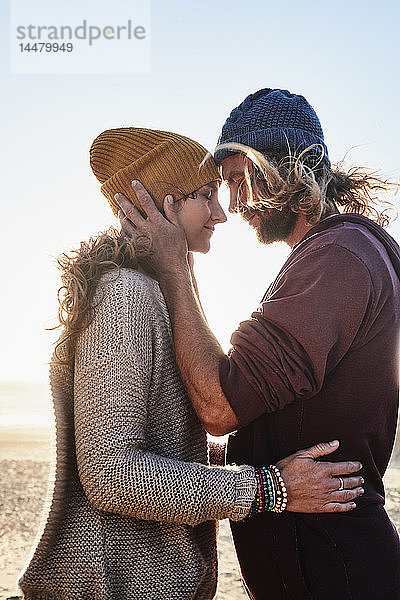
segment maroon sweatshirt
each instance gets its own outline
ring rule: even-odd
[[[340,448],[329,460],[355,459],[362,462],[365,492],[352,513],[323,515],[274,514],[268,513],[231,526],[243,575],[252,594],[258,599],[376,600],[400,600],[400,549],[398,536],[384,510],[384,492],[382,480],[392,450],[396,427],[399,389],[400,251],[395,241],[380,227],[365,217],[347,214],[328,217],[310,231],[294,249],[251,319],[242,323],[232,337],[232,351],[222,362],[220,372],[221,385],[241,425],[239,431],[229,438],[228,461],[256,465],[271,464],[296,451],[322,441],[340,440]]]

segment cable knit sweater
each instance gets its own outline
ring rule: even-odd
[[[170,324],[164,300],[157,283],[150,278],[130,269],[107,273],[102,279],[94,299],[95,317],[89,327],[79,335],[76,348],[74,373],[64,365],[52,365],[50,375],[56,419],[57,456],[48,511],[39,540],[19,584],[27,600],[200,600],[213,598],[216,586],[216,519],[242,520],[247,514],[255,494],[256,483],[252,467],[221,468],[207,466],[207,446],[205,433],[188,399],[175,362]]]

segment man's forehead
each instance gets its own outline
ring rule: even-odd
[[[252,162],[243,154],[240,153],[226,157],[222,162],[221,160],[222,175],[224,180],[240,175],[243,175],[245,169],[246,163]]]

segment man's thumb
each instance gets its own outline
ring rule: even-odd
[[[323,456],[328,455],[337,450],[339,443],[338,439],[333,441],[324,443],[320,443],[303,451],[311,458],[315,459]]]

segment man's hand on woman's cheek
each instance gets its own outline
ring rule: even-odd
[[[150,239],[151,254],[154,264],[155,271],[159,273],[170,273],[182,269],[187,270],[187,245],[184,231],[177,221],[173,206],[173,200],[171,196],[167,196],[164,201],[164,208],[167,219],[161,214],[150,195],[140,182],[134,181],[132,185],[134,191],[147,218],[143,217],[141,213],[127,197],[120,193],[114,196],[120,207],[119,216],[122,232],[135,242],[144,237]]]

